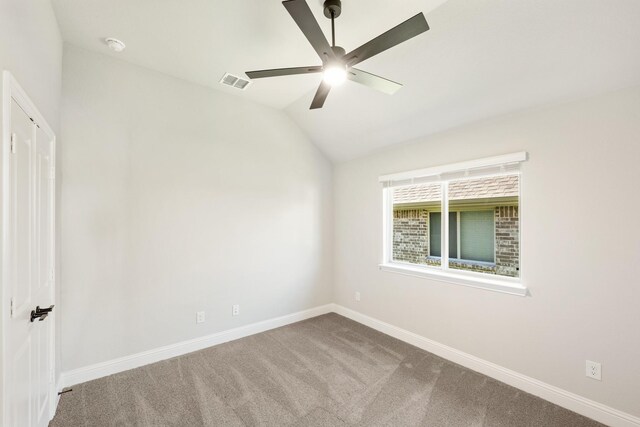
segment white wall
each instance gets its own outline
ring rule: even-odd
[[[61,84],[62,54],[62,41],[52,7],[49,0],[1,0],[0,5],[0,70],[7,70],[12,73],[56,133],[59,129],[59,111]],[[0,386],[0,402],[3,402],[2,391]],[[2,405],[0,405],[0,421],[2,418]],[[0,380],[2,373],[2,367],[0,363]],[[60,354],[60,348],[57,344],[57,353]],[[0,307],[0,314],[5,307]],[[59,375],[59,364],[56,371]],[[0,354],[2,344],[0,339]]]
[[[0,70],[9,70],[27,93],[52,128],[57,133],[59,129],[59,110],[61,83],[62,57],[62,41],[55,16],[49,0],[1,0],[0,5]]]
[[[637,218],[640,207],[640,142],[640,87],[588,100],[506,117],[461,128],[335,166],[334,182],[335,210],[335,300],[339,304],[500,365],[637,416],[640,416],[640,307],[640,222]],[[380,175],[524,150],[528,151],[531,159],[523,165],[522,234],[522,272],[531,297],[515,296],[380,271],[382,212],[381,188],[376,178]],[[585,358],[601,362],[603,379],[601,383],[585,377]],[[362,302],[354,302],[354,291],[361,291]]]
[[[62,138],[63,181],[62,194],[62,364],[65,371],[332,302],[332,166],[284,113],[243,100],[240,96],[231,96],[65,44],[63,67]],[[206,310],[206,323],[197,325],[195,321],[197,311]],[[241,304],[241,316],[231,317],[232,304]]]

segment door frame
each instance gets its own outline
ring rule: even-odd
[[[56,135],[37,108],[17,81],[9,71],[5,70],[2,73],[2,119],[0,124],[2,144],[0,154],[0,198],[2,202],[0,229],[1,252],[0,263],[0,301],[2,305],[0,311],[0,425],[8,425],[8,383],[7,379],[8,367],[6,353],[7,347],[6,332],[9,315],[8,275],[6,266],[9,260],[9,244],[7,232],[9,225],[8,211],[9,197],[9,159],[11,139],[10,131],[11,125],[11,99],[15,101],[51,140],[51,154],[55,172],[56,140]],[[52,312],[50,317],[52,332],[49,349],[49,355],[53,372],[49,393],[49,420],[54,417],[57,404],[55,335],[56,331],[56,315]],[[53,234],[52,238],[53,252],[52,264],[54,272],[51,288],[53,302],[55,305],[56,293],[56,222],[55,216],[56,210],[56,185],[54,180],[52,210]]]

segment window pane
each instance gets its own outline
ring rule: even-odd
[[[434,249],[440,251],[440,225],[436,226],[438,237],[434,240],[430,233],[433,228],[430,224],[430,214],[441,211],[442,191],[441,183],[427,184],[394,188],[393,193],[393,237],[392,260],[425,265],[440,265],[440,260],[430,256]]]
[[[520,236],[518,212],[519,206],[519,175],[506,175],[448,182],[449,211],[460,211],[459,238],[460,247],[459,253],[460,259],[450,261],[449,267],[453,269],[466,270],[512,277],[519,277],[519,244]]]
[[[430,249],[430,256],[435,257],[441,257],[441,212],[431,212],[429,217]],[[458,258],[457,249],[457,212],[449,212],[449,258]]]
[[[429,217],[430,249],[430,256],[437,257],[441,256],[441,216],[441,212],[431,212]]]
[[[464,211],[460,213],[460,246],[460,259],[469,260],[488,262],[494,262],[494,212],[490,210],[482,211]]]
[[[449,215],[449,258],[458,258],[458,252],[457,228],[458,230],[457,223],[457,212],[451,212],[450,210]]]

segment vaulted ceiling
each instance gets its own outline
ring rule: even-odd
[[[336,20],[336,43],[349,51],[417,13],[424,12],[432,30],[360,64],[359,68],[405,84],[393,97],[350,82],[332,90],[322,110],[308,109],[321,77],[316,74],[257,80],[244,92],[217,83],[226,71],[242,76],[248,70],[321,64],[318,58],[279,0],[214,1],[210,0],[53,0],[64,41],[186,80],[284,110],[330,158],[336,161],[348,160],[388,146],[492,116],[588,96],[640,84],[640,2],[636,0],[390,0],[343,0],[343,14]],[[326,34],[330,34],[330,22],[322,14],[322,0],[307,0]],[[127,49],[119,55],[107,50],[103,40],[110,35],[126,41]]]

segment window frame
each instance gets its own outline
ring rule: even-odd
[[[521,296],[526,296],[528,292],[523,280],[522,256],[523,252],[522,205],[522,174],[520,169],[498,172],[488,173],[483,175],[467,174],[450,178],[442,178],[442,172],[464,172],[473,167],[498,166],[508,164],[519,163],[526,160],[527,154],[523,152],[455,164],[442,166],[380,177],[380,182],[392,182],[396,178],[403,181],[410,181],[400,185],[384,186],[382,190],[383,220],[383,240],[382,261],[379,265],[379,270],[412,276]],[[448,188],[450,182],[468,179],[507,175],[519,175],[518,197],[519,249],[519,277],[502,276],[450,268],[449,263],[449,211]],[[418,184],[412,179],[429,176],[427,172],[441,172],[433,174],[439,178],[428,182],[432,184],[438,183],[442,186],[441,215],[441,254],[439,266],[429,265],[423,265],[393,260],[393,189],[399,187]],[[458,232],[457,238],[461,239]],[[500,160],[512,160],[511,162]],[[458,218],[458,228],[460,223]]]

